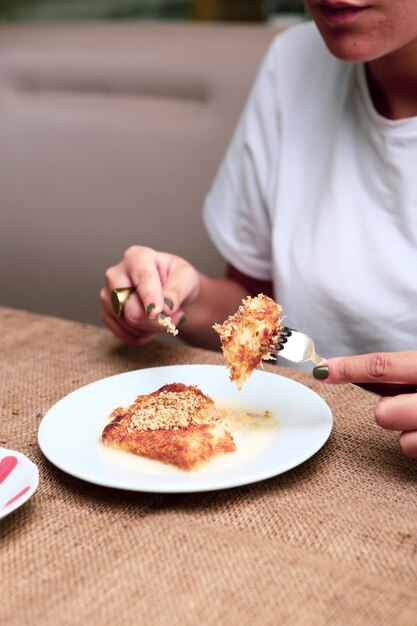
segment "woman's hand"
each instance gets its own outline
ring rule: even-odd
[[[124,254],[120,263],[108,269],[105,275],[105,286],[100,293],[102,320],[117,337],[126,342],[135,345],[142,345],[149,341],[159,332],[167,332],[155,319],[157,314],[163,311],[169,315],[176,326],[184,316],[182,306],[193,301],[198,295],[200,283],[199,275],[196,269],[185,260],[174,255],[139,246],[132,246]],[[129,298],[125,306],[123,316],[117,317],[114,313],[111,302],[111,290],[124,287],[134,287],[136,291]]]
[[[408,352],[388,353],[378,353],[346,357],[340,357],[328,359],[313,370],[313,375],[324,382],[332,384],[355,382],[383,382],[417,384],[417,350]],[[417,457],[417,392],[393,397],[384,397],[379,400],[375,409],[375,417],[377,424],[386,429],[400,432],[399,443],[401,450],[408,456]]]

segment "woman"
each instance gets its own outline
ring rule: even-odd
[[[314,337],[318,352],[330,357],[345,354],[417,349],[417,319],[415,308],[417,285],[417,143],[417,0],[377,0],[367,3],[363,0],[306,0],[314,22],[297,26],[278,36],[268,52],[224,160],[205,203],[204,218],[208,232],[229,264],[226,278],[212,279],[203,275],[182,258],[138,246],[128,249],[120,263],[106,272],[106,285],[101,294],[103,320],[118,337],[137,346],[149,341],[160,329],[154,316],[165,308],[176,324],[187,318],[180,331],[183,338],[199,346],[218,348],[218,339],[210,326],[235,311],[243,297],[263,292],[273,295],[280,303],[291,325]],[[129,298],[122,318],[115,318],[109,297],[113,287],[135,286],[137,292]],[[409,397],[417,413],[417,400]]]

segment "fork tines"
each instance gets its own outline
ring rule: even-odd
[[[284,345],[287,341],[289,337],[291,337],[293,329],[292,329],[288,327],[282,327],[279,336],[278,341],[275,347],[276,351],[278,352],[284,348]]]

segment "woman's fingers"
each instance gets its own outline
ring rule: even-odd
[[[170,255],[168,260],[165,255],[161,255],[161,275],[163,278],[162,283],[165,306],[165,311],[172,316],[176,315],[180,307],[195,299],[199,291],[200,282],[198,273],[194,267],[182,258]]]
[[[132,293],[129,297],[124,307],[123,314],[117,317],[111,305],[109,293],[105,287],[101,292],[100,297],[102,302],[101,313],[102,320],[117,337],[133,345],[142,345],[150,340],[158,333],[166,332],[166,329],[158,323],[157,319],[151,319],[145,313],[136,293]]]
[[[125,328],[122,324],[111,315],[107,314],[106,312],[102,312],[102,320],[115,335],[116,336],[123,341],[131,345],[138,346],[143,345],[151,340],[155,335],[155,333],[145,333],[141,331],[131,332]]]
[[[163,309],[164,303],[161,278],[159,274],[158,263],[158,253],[149,248],[138,246],[133,246],[126,250],[120,263],[108,269],[105,274],[105,280],[108,293],[108,299],[110,300],[112,290],[118,288],[133,287],[136,293],[130,296],[124,308],[125,316],[134,325],[143,321],[145,314],[152,318]]]
[[[408,394],[399,396],[382,398],[378,403],[375,409],[375,418],[379,426],[389,430],[402,431],[417,430],[417,394]]]
[[[133,264],[130,274],[132,282],[136,287],[136,292],[128,301],[125,307],[124,316],[128,324],[136,327],[145,325],[148,329],[155,328],[155,317],[162,311],[169,315],[174,320],[178,321],[182,316],[180,309],[182,304],[194,298],[198,292],[199,281],[197,272],[189,263],[178,257],[163,253],[156,253],[152,251],[146,255],[141,254],[140,259],[132,257],[130,260]],[[137,265],[140,260],[141,266],[140,272]],[[150,326],[147,320],[153,320]]]
[[[124,253],[122,261],[117,265],[108,269],[105,275],[106,284],[100,293],[101,305],[101,315],[105,324],[122,340],[139,345],[150,339],[158,332],[166,332],[165,328],[157,322],[156,316],[162,311],[169,315],[175,325],[184,319],[182,304],[193,300],[199,292],[199,276],[196,270],[187,262],[179,257],[140,246],[133,246]],[[134,290],[125,303],[122,316],[117,316],[112,307],[111,293],[114,288],[132,287]]]
[[[321,373],[327,374],[327,377],[321,376],[321,379],[328,383],[339,384],[337,383],[360,382],[376,382],[417,383],[417,351],[410,351],[408,352],[386,353],[377,353],[345,357],[339,357],[328,359],[319,366]],[[323,368],[327,368],[329,372],[323,371]]]
[[[417,431],[412,431],[408,432],[404,432],[400,435],[399,442],[400,447],[403,453],[408,456],[413,457],[417,457]]]
[[[131,309],[132,316],[146,314],[152,319],[155,315],[163,310],[164,306],[164,296],[162,288],[163,277],[161,277],[159,263],[159,257],[162,255],[151,249],[138,246],[133,246],[126,251],[123,258],[124,263],[132,285],[134,286],[137,294],[136,306]]]
[[[315,377],[320,379],[327,383],[339,384],[354,382],[380,382],[417,384],[417,351],[407,351],[409,352],[385,353],[377,353],[345,357],[332,358],[325,361],[313,370]],[[411,393],[381,398],[375,408],[375,418],[378,425],[385,429],[400,432],[399,445],[404,454],[413,457],[417,457],[417,393]]]

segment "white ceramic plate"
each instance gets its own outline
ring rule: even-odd
[[[171,493],[207,491],[228,488],[255,482],[274,476],[293,468],[308,459],[320,449],[329,437],[332,427],[332,415],[328,406],[318,395],[302,384],[273,373],[256,370],[240,392],[230,381],[225,366],[207,365],[180,365],[151,368],[124,373],[97,381],[75,391],[62,399],[49,410],[41,422],[38,435],[41,451],[54,465],[71,475],[95,484],[136,491]],[[213,461],[197,471],[184,472],[161,463],[140,458],[128,453],[108,449],[101,443],[100,436],[108,416],[115,407],[129,405],[138,395],[152,392],[164,385],[173,382],[195,385],[215,400],[225,399],[254,408],[260,412],[268,410],[279,419],[279,427],[270,429],[268,437],[255,444],[255,438],[243,441],[244,454],[239,450]]]
[[[39,482],[39,472],[37,466],[21,453],[15,451],[0,447],[0,519],[4,517],[25,503],[33,494],[36,490]]]

